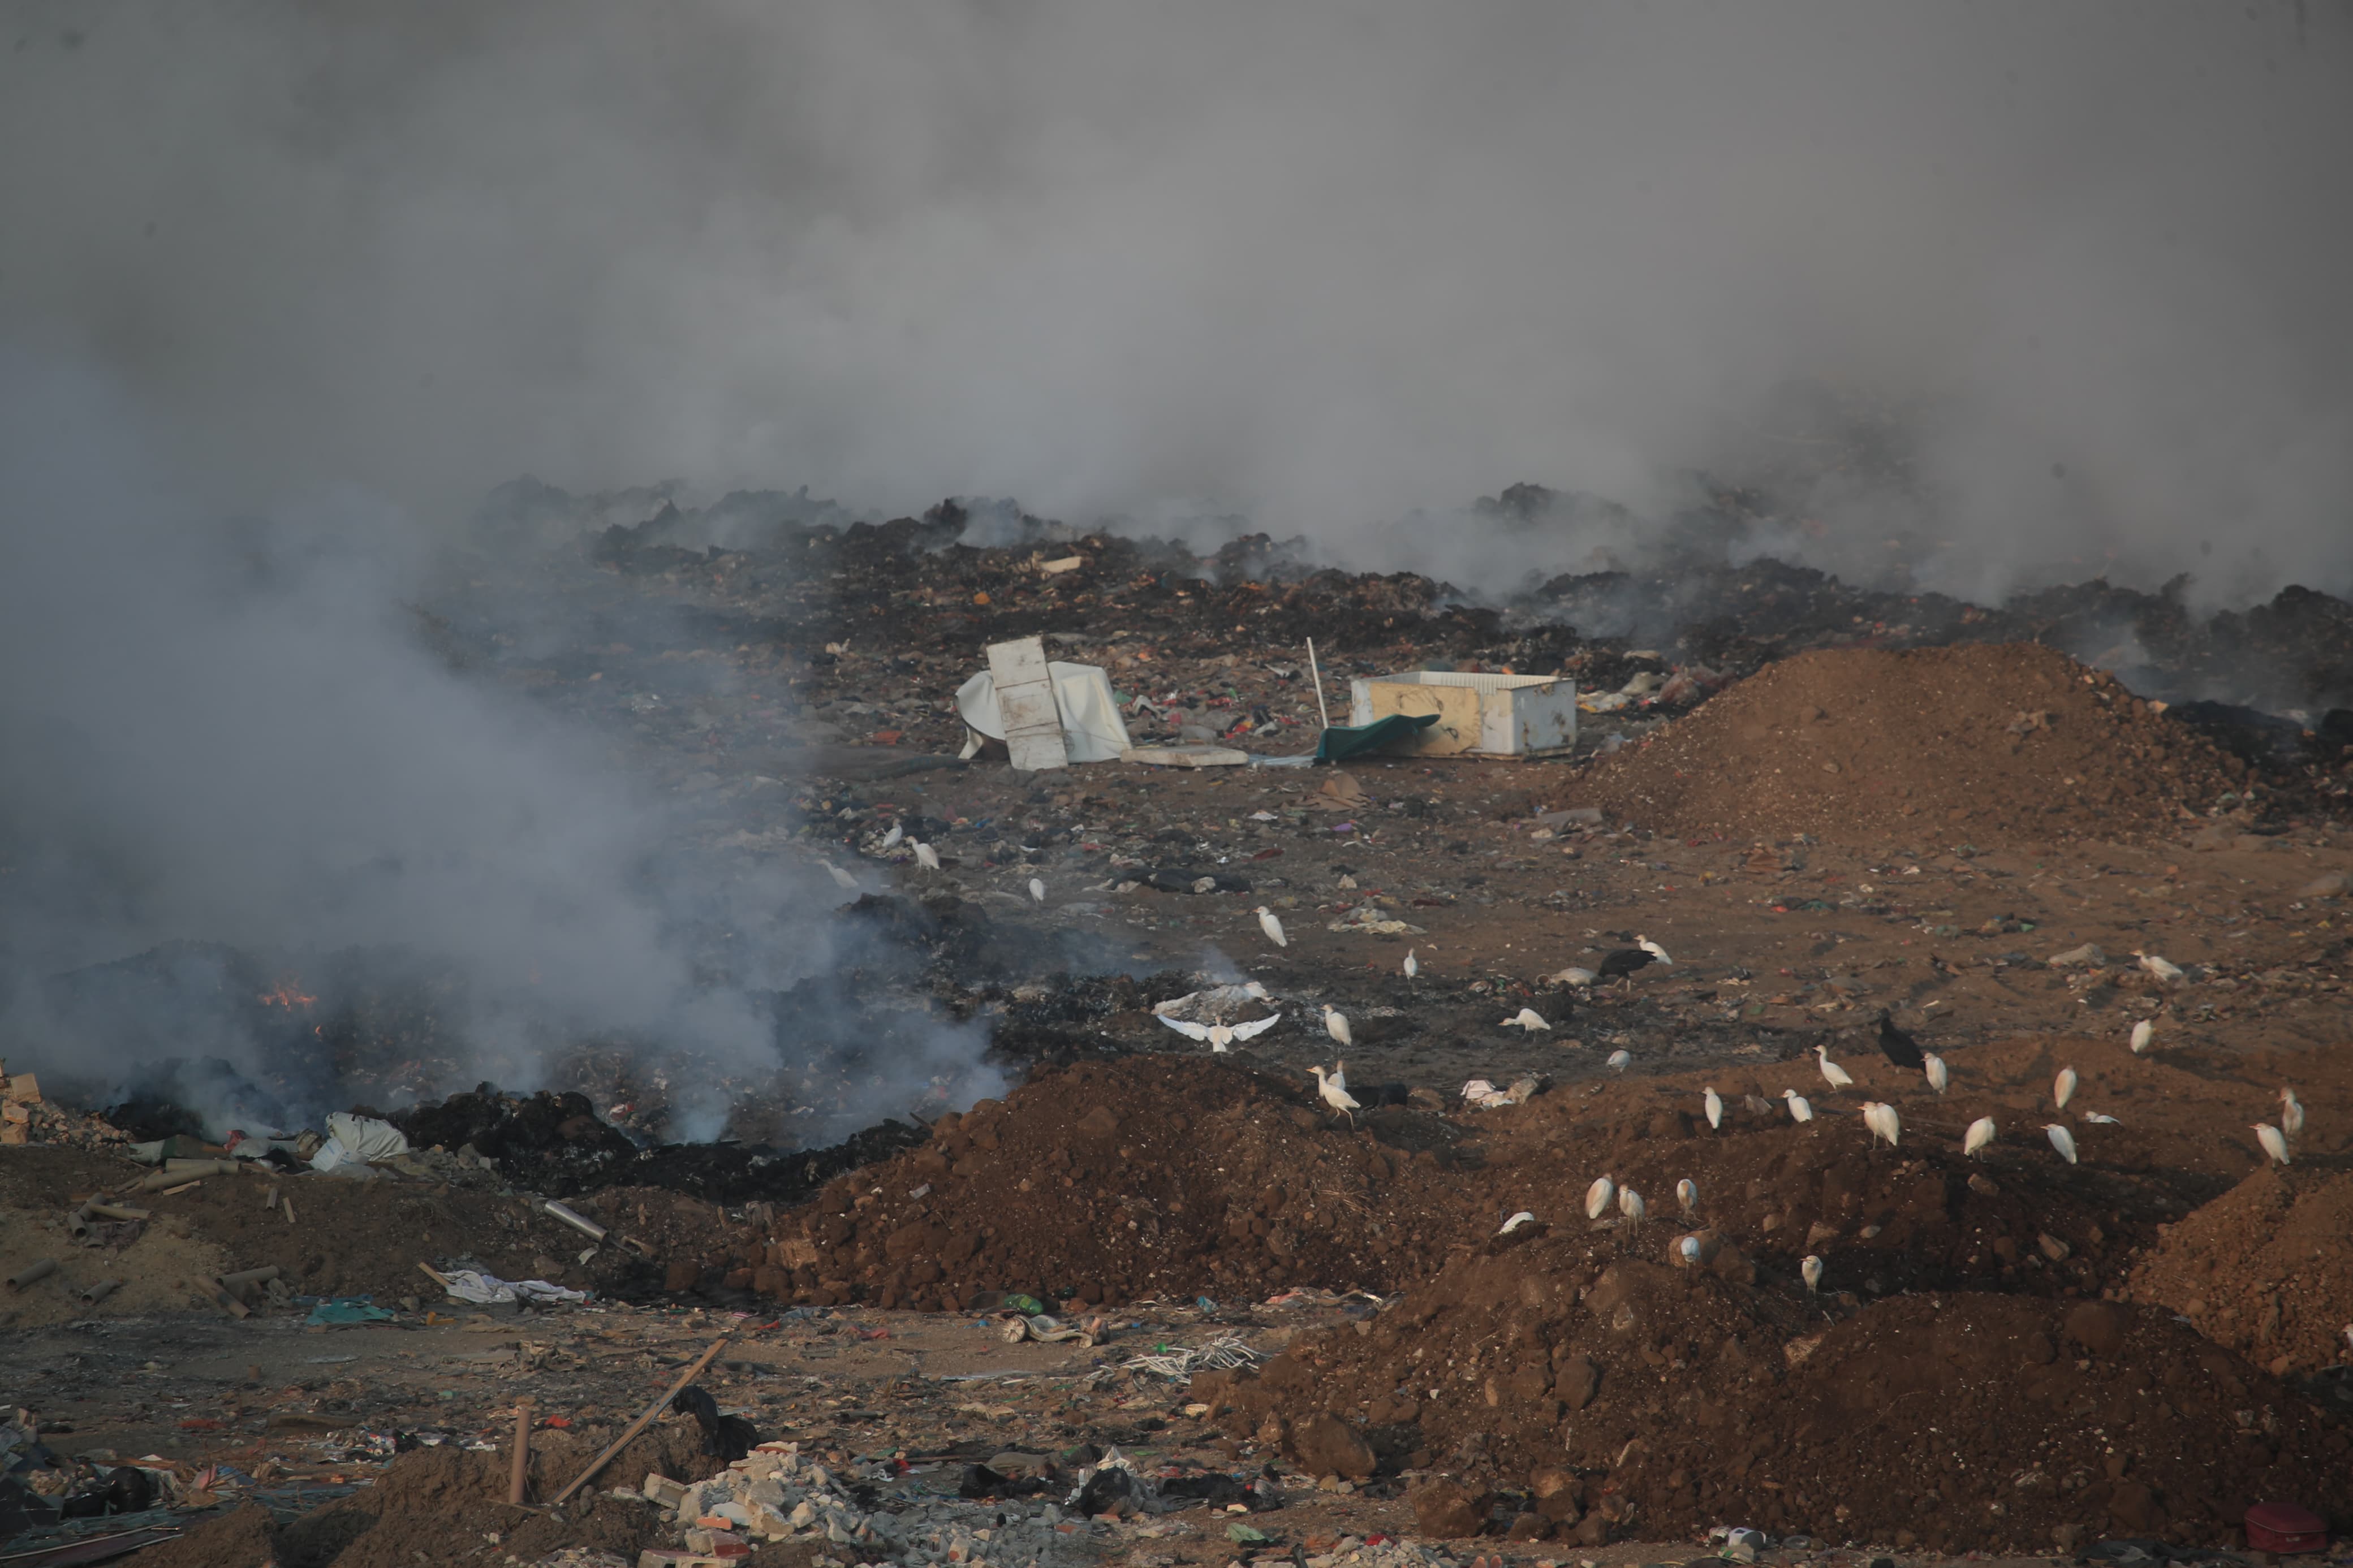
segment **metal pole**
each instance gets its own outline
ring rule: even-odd
[[[1321,683],[1320,671],[1312,637],[1306,640],[1311,666],[1311,676],[1314,685],[1322,727],[1328,730],[1330,726],[1328,713]]]

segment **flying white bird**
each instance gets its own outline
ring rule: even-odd
[[[1502,1021],[1500,1026],[1516,1026],[1530,1033],[1539,1030],[1550,1031],[1550,1025],[1531,1008],[1523,1007],[1515,1016]]]
[[[1901,1129],[1899,1114],[1894,1106],[1881,1102],[1867,1102],[1862,1109],[1863,1120],[1875,1142],[1883,1139],[1894,1148],[1899,1143]]]
[[[2135,1055],[2144,1054],[2153,1040],[2154,1027],[2152,1021],[2144,1019],[2135,1024],[2130,1033],[2129,1045],[2131,1050]]]
[[[1310,1069],[1317,1079],[1320,1098],[1334,1110],[1347,1116],[1353,1129],[1354,1111],[1361,1107],[1341,1085],[1333,1081],[1325,1068],[1315,1067]]]
[[[2161,957],[2135,949],[2139,967],[2161,982],[2168,984],[2180,981],[2183,977],[2182,969]]]
[[[1352,1046],[1353,1042],[1347,1017],[1328,1004],[1324,1004],[1321,1008],[1326,1032],[1333,1040],[1344,1047]]]
[[[2280,1093],[2282,1106],[2279,1125],[2284,1135],[2291,1141],[2301,1135],[2305,1121],[2305,1110],[2291,1087],[2284,1087]]]
[[[1995,1142],[1997,1135],[1996,1122],[1989,1117],[1980,1117],[1971,1123],[1966,1131],[1963,1153],[1965,1157],[1974,1157]]]
[[[1606,1059],[1606,1065],[1615,1070],[1622,1071],[1630,1065],[1632,1058],[1630,1050],[1621,1048],[1612,1052]]]
[[[1589,1219],[1598,1219],[1609,1209],[1616,1195],[1615,1184],[1610,1177],[1605,1174],[1595,1181],[1588,1188],[1586,1204],[1586,1211]]]
[[[887,851],[896,847],[904,838],[903,825],[894,822],[881,842],[879,847],[883,851]]]
[[[2083,1119],[2086,1123],[2101,1125],[2121,1125],[2120,1120],[2113,1116],[2094,1111],[2083,1112]]]
[[[1849,1072],[1828,1058],[1826,1045],[1818,1045],[1817,1049],[1820,1074],[1834,1090],[1852,1085],[1854,1080]]]
[[[1683,1213],[1687,1216],[1694,1215],[1698,1202],[1698,1189],[1694,1181],[1689,1178],[1683,1178],[1677,1183],[1676,1194]]]
[[[1280,1021],[1280,1014],[1266,1018],[1229,1025],[1221,1023],[1206,1025],[1161,1016],[1161,1021],[1168,1027],[1193,1039],[1209,1044],[1216,1054],[1226,1054],[1232,1042],[1253,1038]]]
[[[919,866],[925,869],[935,871],[940,869],[940,861],[935,850],[928,843],[915,840],[913,845],[913,851]]]
[[[1673,961],[1663,948],[1645,936],[1638,934],[1636,938],[1637,946],[1649,953],[1662,965],[1672,967]]]
[[[1287,938],[1281,921],[1271,910],[1264,906],[1258,906],[1255,910],[1261,928],[1267,937],[1280,948],[1287,946]]]
[[[1569,966],[1551,976],[1552,983],[1580,988],[1590,987],[1599,977],[1597,971],[1578,966]]]
[[[2064,1124],[2052,1123],[2045,1126],[2046,1135],[2054,1150],[2072,1165],[2078,1163],[2076,1146],[2071,1131]]]
[[[1801,1262],[1801,1274],[1807,1289],[1810,1294],[1818,1291],[1824,1268],[1822,1259],[1819,1256],[1809,1255]]]
[[[837,885],[846,889],[854,889],[857,885],[854,878],[848,872],[829,861],[823,861],[825,867]]]
[[[1535,1222],[1535,1217],[1531,1211],[1522,1210],[1514,1214],[1504,1222],[1498,1233],[1500,1235],[1509,1235],[1523,1226]]]
[[[2253,1128],[2265,1153],[2274,1161],[2284,1165],[2292,1162],[2286,1140],[2280,1129],[2267,1123],[2256,1124]]]
[[[1029,880],[1028,889],[1034,902],[1041,905],[1046,901],[1047,890],[1042,879],[1033,878]]]
[[[1697,1236],[1685,1236],[1677,1242],[1678,1252],[1687,1265],[1696,1266],[1701,1260],[1704,1250]]]
[[[1704,1089],[1704,1107],[1707,1121],[1712,1129],[1720,1129],[1724,1109],[1722,1100],[1713,1087]]]
[[[1401,965],[1404,975],[1410,981],[1418,975],[1419,966],[1415,950],[1409,949]]]
[[[1637,1191],[1630,1187],[1623,1187],[1618,1193],[1618,1204],[1621,1215],[1630,1223],[1640,1224],[1645,1220],[1647,1212],[1645,1202]]]
[[[1811,1121],[1814,1113],[1810,1102],[1791,1089],[1784,1089],[1782,1096],[1794,1121],[1801,1123]]]
[[[1927,1084],[1935,1093],[1941,1096],[1947,1092],[1949,1082],[1948,1069],[1943,1058],[1936,1053],[1924,1053],[1924,1069]]]
[[[2063,1110],[2071,1099],[2079,1083],[2078,1074],[2073,1067],[2062,1068],[2054,1079],[2053,1095],[2055,1108]]]

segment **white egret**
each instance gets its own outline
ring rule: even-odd
[[[2078,1163],[2077,1149],[2071,1131],[2064,1124],[2052,1123],[2045,1125],[2046,1135],[2052,1148],[2071,1165]]]
[[[1332,1084],[1343,1089],[1346,1089],[1346,1083],[1344,1060],[1336,1059],[1330,1075],[1330,1080]]]
[[[1535,1217],[1532,1211],[1522,1210],[1514,1214],[1504,1222],[1498,1233],[1500,1235],[1509,1235],[1525,1225],[1535,1223]]]
[[[2083,1120],[2087,1123],[2100,1125],[2121,1125],[2120,1120],[2113,1116],[2094,1111],[2083,1112]]]
[[[1996,1141],[1997,1126],[1992,1117],[1980,1117],[1972,1122],[1966,1131],[1963,1152],[1965,1157],[1975,1157]]]
[[[2132,1052],[2137,1055],[2145,1053],[2153,1040],[2154,1027],[2152,1021],[2144,1019],[2135,1024],[2130,1033],[2129,1047]]]
[[[1415,950],[1409,949],[1401,964],[1402,973],[1410,981],[1418,975],[1419,966]]]
[[[1810,1255],[1801,1260],[1801,1274],[1808,1293],[1817,1293],[1824,1268],[1823,1260],[1818,1256]]]
[[[1673,961],[1663,948],[1645,936],[1638,933],[1636,940],[1637,945],[1662,965],[1672,967]]]
[[[1317,1079],[1319,1094],[1324,1102],[1335,1111],[1345,1115],[1354,1128],[1354,1112],[1360,1106],[1339,1083],[1333,1082],[1325,1068],[1314,1067],[1310,1069]]]
[[[1531,1008],[1523,1007],[1515,1016],[1502,1021],[1500,1026],[1515,1026],[1531,1033],[1540,1030],[1549,1031],[1552,1026]]]
[[[1266,936],[1280,948],[1287,946],[1287,938],[1281,921],[1268,907],[1259,906],[1255,910],[1261,928]]]
[[[1828,1058],[1826,1045],[1818,1045],[1817,1051],[1820,1074],[1834,1090],[1852,1085],[1854,1080],[1849,1072]]]
[[[1697,1266],[1703,1258],[1704,1247],[1696,1236],[1686,1236],[1680,1238],[1677,1244],[1678,1253],[1687,1266]]]
[[[939,858],[934,847],[923,841],[914,841],[912,847],[917,864],[925,870],[938,871],[941,868]]]
[[[1901,1131],[1900,1118],[1895,1107],[1881,1102],[1867,1102],[1862,1109],[1863,1121],[1874,1142],[1883,1139],[1893,1148],[1899,1144]]]
[[[2255,1124],[2253,1128],[2262,1147],[2270,1159],[2284,1165],[2292,1162],[2286,1140],[2279,1129],[2268,1123]]]
[[[1722,1100],[1713,1087],[1704,1089],[1704,1107],[1707,1121],[1712,1129],[1720,1129],[1724,1109]]]
[[[1032,878],[1028,881],[1028,889],[1034,902],[1041,905],[1046,901],[1047,889],[1042,879]]]
[[[1344,1047],[1353,1046],[1353,1041],[1348,1021],[1345,1016],[1328,1004],[1324,1004],[1321,1008],[1326,1032],[1333,1040]]]
[[[2183,970],[2160,956],[2147,953],[2140,950],[2135,950],[2139,967],[2162,983],[2171,984],[2183,979]]]
[[[1637,1191],[1630,1187],[1622,1187],[1618,1194],[1618,1204],[1621,1215],[1630,1223],[1640,1224],[1645,1220],[1647,1212],[1645,1202]]]
[[[1609,1209],[1615,1198],[1616,1187],[1611,1178],[1606,1173],[1597,1179],[1588,1188],[1586,1204],[1586,1211],[1589,1219],[1598,1219]]]
[[[2071,1099],[2079,1083],[2078,1074],[2073,1067],[2062,1068],[2054,1079],[2053,1095],[2055,1108],[2063,1110]]]
[[[1814,1113],[1810,1102],[1792,1089],[1784,1089],[1782,1096],[1794,1121],[1801,1123],[1811,1121]]]
[[[834,882],[839,887],[846,889],[854,889],[857,885],[854,878],[848,872],[829,861],[823,861],[825,867]]]
[[[1683,1178],[1677,1184],[1676,1194],[1682,1212],[1687,1216],[1695,1215],[1699,1194],[1695,1182],[1689,1178]]]
[[[1282,1018],[1280,1014],[1264,1018],[1231,1025],[1221,1023],[1206,1025],[1161,1016],[1161,1021],[1168,1027],[1193,1039],[1209,1044],[1216,1054],[1227,1054],[1229,1046],[1238,1040],[1250,1040],[1271,1027]]]
[[[2291,1087],[2284,1087],[2280,1092],[2282,1106],[2279,1125],[2284,1135],[2291,1141],[2300,1136],[2305,1121],[2305,1110]]]
[[[1943,1058],[1936,1053],[1926,1053],[1924,1057],[1924,1069],[1927,1084],[1935,1093],[1941,1096],[1947,1092],[1949,1082],[1948,1069]]]
[[[895,821],[881,841],[879,847],[885,852],[896,847],[904,837],[903,826]]]

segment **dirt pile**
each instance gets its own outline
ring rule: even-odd
[[[288,1568],[412,1568],[418,1563],[534,1561],[566,1545],[599,1549],[631,1559],[653,1540],[660,1516],[642,1502],[606,1495],[613,1486],[635,1486],[652,1470],[687,1482],[705,1478],[723,1467],[702,1452],[699,1432],[686,1421],[665,1419],[631,1441],[563,1511],[563,1517],[506,1504],[510,1464],[507,1454],[445,1447],[419,1449],[397,1458],[374,1486],[288,1523],[276,1523],[258,1506],[240,1509],[142,1555],[142,1568],[248,1568],[267,1559]],[[529,1497],[550,1498],[576,1475],[615,1434],[600,1426],[533,1434]]]
[[[1437,1116],[1394,1107],[1363,1118],[1360,1132],[1310,1108],[1293,1086],[1219,1064],[1171,1059],[1084,1065],[1036,1079],[1007,1097],[939,1120],[929,1145],[830,1183],[810,1207],[782,1219],[762,1255],[739,1257],[733,1279],[775,1296],[830,1303],[856,1299],[941,1310],[982,1290],[1018,1290],[1051,1300],[1113,1301],[1149,1295],[1257,1296],[1282,1283],[1392,1289],[1434,1267],[1445,1237],[1461,1234],[1466,1206],[1440,1156],[1451,1134]]]
[[[2182,1313],[2210,1337],[2284,1375],[2353,1360],[2353,1257],[2346,1244],[2353,1233],[2353,1173],[2266,1165],[2171,1228],[2134,1269],[2129,1286],[2134,1299]]]
[[[2037,644],[2006,644],[1902,651],[1855,649],[1809,652],[1771,665],[1633,750],[1599,761],[1586,776],[1593,800],[1617,817],[1675,833],[1776,838],[1803,834],[1843,844],[1926,836],[2045,841],[2087,836],[2134,837],[2168,832],[2185,807],[2201,813],[2241,780],[2242,769],[2189,729],[2154,711],[2111,677]]]
[[[2159,1312],[2115,1303],[1968,1293],[1906,1296],[1855,1309],[1767,1277],[1728,1247],[1704,1267],[1675,1268],[1633,1226],[1588,1231],[1524,1231],[1484,1243],[1357,1331],[1303,1334],[1254,1379],[1207,1374],[1194,1387],[1231,1430],[1281,1442],[1305,1466],[1347,1458],[1443,1469],[1472,1497],[1492,1493],[1591,1543],[1617,1535],[1657,1540],[1730,1520],[1827,1538],[1942,1548],[2033,1550],[2114,1534],[2211,1542],[2224,1540],[2249,1503],[2282,1497],[2325,1508],[2344,1496],[2348,1434],[2276,1380]],[[2211,1434],[2185,1450],[2183,1432]]]

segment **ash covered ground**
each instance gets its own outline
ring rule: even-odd
[[[121,1084],[43,1073],[47,1100],[149,1139],[342,1109],[390,1117],[417,1151],[364,1182],[286,1174],[287,1208],[239,1176],[146,1198],[148,1219],[76,1246],[67,1216],[142,1177],[97,1126],[44,1110],[47,1144],[0,1150],[0,1269],[64,1263],[6,1299],[10,1397],[60,1453],[165,1456],[203,1497],[267,1501],[160,1550],[227,1563],[277,1531],[281,1561],[405,1562],[434,1498],[456,1499],[476,1537],[428,1562],[676,1545],[694,1522],[609,1496],[564,1520],[505,1508],[502,1466],[452,1464],[522,1394],[579,1434],[611,1434],[715,1332],[741,1345],[710,1379],[723,1400],[860,1482],[857,1509],[944,1521],[964,1464],[997,1464],[1007,1499],[962,1521],[1043,1518],[1011,1470],[1053,1468],[1058,1500],[1113,1445],[1161,1479],[1276,1476],[1291,1501],[1229,1540],[1222,1515],[1127,1502],[1054,1537],[1077,1560],[1646,1555],[1723,1524],[1765,1529],[1784,1562],[2086,1550],[2101,1540],[2237,1546],[2249,1504],[2288,1500],[2337,1516],[2353,1492],[2352,1083],[2344,987],[2353,842],[2353,605],[2303,589],[2232,614],[2094,582],[1989,606],[1872,588],[1731,551],[1763,503],[1728,491],[1679,521],[1664,564],[1557,575],[1503,595],[1318,565],[1303,547],[1242,534],[1212,552],[975,506],[865,521],[801,496],[572,495],[520,483],[491,498],[470,560],[416,608],[415,633],[448,668],[576,722],[665,798],[668,877],[818,889],[831,963],[778,989],[760,929],[712,921],[684,932],[702,984],[756,1010],[774,1060],[624,1031],[546,1043],[522,1087],[473,1083],[460,978],[372,949],[259,952],[192,942],[55,976],[51,1001],[146,1064]],[[1531,762],[1371,756],[1337,767],[1010,769],[997,752],[967,760],[954,694],[994,642],[1026,636],[1109,674],[1136,742],[1217,740],[1268,759],[1311,752],[1319,730],[1308,638],[1335,708],[1350,677],[1425,668],[1571,675],[1597,706],[1572,756]],[[274,1265],[294,1294],[375,1299],[391,1321],[311,1336],[299,1310],[223,1322],[189,1283]],[[506,1318],[452,1308],[418,1264],[591,1289],[595,1304]],[[1240,984],[1265,994],[1191,1005],[1280,1023],[1220,1055],[1166,1026],[1155,1005]],[[818,1530],[760,1545],[754,1561],[931,1559]],[[996,1314],[1024,1295],[1105,1338],[1005,1347]],[[374,1478],[299,1540],[279,1476]],[[1522,486],[1483,507],[1492,527],[1538,533],[1576,501]],[[186,1016],[269,1047],[230,1067],[154,1029]],[[1949,1067],[1944,1093],[1880,1051],[1883,1015]],[[717,1468],[682,1437],[598,1486]],[[1229,1336],[1255,1353],[1237,1369],[1134,1362]],[[1604,984],[1578,974],[1642,938],[1672,957]],[[2282,1166],[2258,1142],[2292,1087],[2305,1118]],[[1354,1115],[1333,1112],[1307,1070],[1345,1060]],[[533,1202],[553,1196],[607,1233],[596,1246]],[[1865,1131],[1866,1100],[1901,1114],[1893,1148]],[[1999,1128],[1983,1159],[1961,1154],[1978,1117]]]

